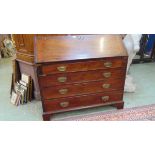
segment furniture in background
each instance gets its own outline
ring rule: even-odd
[[[4,47],[4,43],[3,42],[7,37],[7,39],[11,39],[11,35],[7,34],[0,34],[0,59],[5,56],[2,54],[2,50]]]
[[[50,120],[51,114],[85,108],[94,107],[108,105],[113,105],[120,109],[124,107],[123,96],[125,79],[127,63],[128,56],[120,35],[78,35],[74,36],[67,36],[45,37],[35,37],[35,61],[37,68],[37,73],[41,95],[42,100],[43,114],[43,120]]]
[[[4,39],[9,38],[10,40],[11,36],[8,34],[0,34],[0,49],[3,45],[2,46]]]
[[[137,59],[138,58],[134,59],[133,58],[133,62],[134,64],[138,63],[153,62],[155,61],[155,36],[154,34],[150,35],[152,34],[148,35],[150,34],[143,34],[141,39],[140,42],[140,49],[138,53],[136,54],[140,57]]]
[[[34,88],[34,95],[35,99],[41,100],[40,99],[40,94],[39,89],[38,82],[36,74],[36,68],[34,62],[34,38],[35,34],[14,34],[13,33],[12,38],[15,43],[17,51],[16,54],[16,62],[18,63],[19,69],[18,74],[20,71],[21,75],[23,73],[31,76],[33,80]],[[37,36],[50,36],[50,37],[54,36],[65,35],[63,34],[37,34]],[[21,76],[19,75],[18,75],[19,77]],[[16,74],[15,72],[14,75]]]
[[[29,75],[32,77],[33,81],[34,92],[33,93],[35,98],[39,100],[40,98],[39,86],[38,85],[36,74],[34,62],[34,34],[14,34],[12,35],[14,42],[15,40],[16,50],[17,48],[16,57],[16,63],[18,64],[20,72],[20,74],[24,74]]]

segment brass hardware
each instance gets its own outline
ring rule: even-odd
[[[110,88],[111,85],[109,84],[103,84],[102,87],[108,89],[106,88]]]
[[[112,66],[112,62],[105,62],[104,65],[106,67],[111,67]]]
[[[68,89],[61,89],[60,88],[59,93],[63,95],[67,93],[68,91]]]
[[[66,82],[67,78],[68,77],[59,77],[57,78],[58,82],[63,82],[61,83]]]
[[[104,102],[109,100],[109,96],[103,96],[102,98],[102,102],[103,100]]]
[[[111,72],[105,72],[107,73],[103,73],[103,75],[106,79],[107,78],[111,77]]]
[[[62,72],[66,71],[66,66],[61,66],[57,67],[58,70]]]
[[[60,106],[64,108],[69,106],[69,102],[62,102],[61,101]]]

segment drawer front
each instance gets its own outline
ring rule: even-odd
[[[125,75],[125,70],[121,69],[110,69],[106,70],[101,70],[91,71],[83,72],[65,73],[57,74],[45,76],[40,76],[39,79],[40,87],[45,87],[58,85],[74,83],[79,83],[92,81],[103,80],[105,81],[115,79],[120,78]]]
[[[41,72],[38,74],[45,74],[45,75],[58,73],[71,72],[84,71],[93,70],[102,69],[113,68],[126,67],[126,59],[119,58],[115,59],[113,58],[109,58],[111,59],[107,59],[92,61],[79,62],[69,63],[62,63],[56,64],[42,65],[42,66],[39,72]]]
[[[121,101],[123,98],[123,93],[121,92],[115,92],[111,93],[101,93],[89,95],[79,96],[74,97],[64,98],[49,100],[44,100],[44,112],[55,111],[63,111],[68,109],[79,108],[79,109],[85,107],[90,106],[90,107],[94,105],[94,106],[98,104],[99,105],[105,105],[109,103],[110,101],[110,105],[113,102]]]
[[[122,79],[117,79],[113,80],[110,80],[105,82],[103,81],[91,82],[78,84],[70,85],[56,86],[44,88],[41,89],[42,93],[44,99],[50,99],[54,98],[65,97],[79,95],[94,93],[109,91],[116,90],[123,90],[123,83]]]

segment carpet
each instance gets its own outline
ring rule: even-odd
[[[139,107],[132,108],[117,110],[113,110],[106,112],[102,112],[90,114],[77,116],[74,116],[61,119],[58,121],[155,121],[155,104],[151,105],[150,105]]]

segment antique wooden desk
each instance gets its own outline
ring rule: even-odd
[[[126,72],[127,60],[128,58],[126,50],[119,35],[77,35],[75,36],[67,36],[45,37],[35,37],[35,62],[37,65],[37,73],[41,95],[42,100],[43,112],[43,120],[50,120],[50,116],[55,113],[79,109],[101,106],[108,105],[113,105],[120,109],[124,106],[123,97],[124,85]]]

